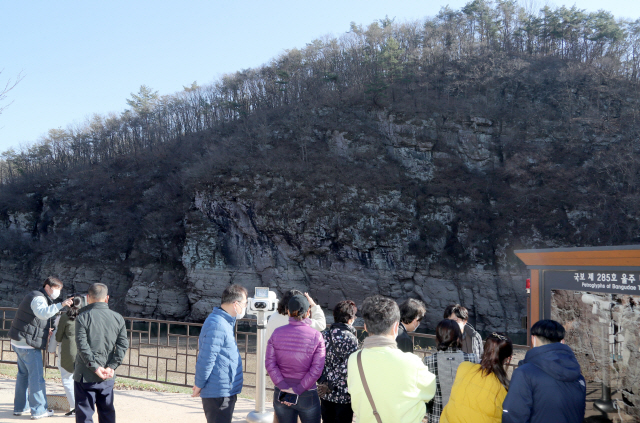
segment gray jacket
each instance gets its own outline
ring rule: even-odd
[[[107,303],[98,302],[89,305],[83,309],[76,319],[75,330],[77,353],[73,378],[78,382],[98,383],[104,381],[95,372],[99,367],[116,369],[122,362],[129,345],[124,319],[121,315],[109,309]]]

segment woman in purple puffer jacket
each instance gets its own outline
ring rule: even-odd
[[[325,354],[325,347],[323,338],[320,332],[310,327],[309,312],[309,301],[302,295],[294,295],[290,300],[288,305],[289,315],[289,324],[276,329],[267,344],[265,365],[271,379],[275,386],[273,406],[279,423],[296,423],[299,416],[302,423],[320,423],[321,417],[321,408],[316,386],[316,382],[320,377],[324,368]]]

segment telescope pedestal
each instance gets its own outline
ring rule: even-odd
[[[602,395],[601,399],[594,401],[594,408],[601,412],[606,414],[610,413],[614,413],[617,411],[611,398],[611,388],[603,383],[602,386]]]
[[[256,411],[252,411],[247,415],[246,420],[249,423],[273,423],[274,417],[272,412],[265,412],[261,413]]]
[[[257,312],[257,347],[256,352],[257,356],[256,379],[256,387],[255,410],[249,413],[246,418],[247,422],[252,423],[273,423],[273,413],[266,411],[265,402],[266,404],[266,383],[265,364],[266,342],[266,329],[267,317],[263,311]]]

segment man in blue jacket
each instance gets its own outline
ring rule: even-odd
[[[199,338],[199,352],[196,365],[195,383],[193,387],[193,397],[201,397],[206,418],[208,423],[231,423],[237,396],[241,391],[243,382],[243,373],[241,356],[235,340],[234,331],[236,320],[244,317],[247,305],[247,291],[244,287],[237,285],[230,285],[224,290],[221,300],[221,307],[216,307],[208,317],[203,325]]]
[[[586,384],[573,351],[564,344],[565,328],[559,323],[552,320],[540,320],[531,327],[532,349],[528,351],[524,359],[513,373],[508,392],[503,404],[502,423],[583,423],[586,403]]]

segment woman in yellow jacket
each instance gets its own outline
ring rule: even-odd
[[[449,401],[442,412],[440,423],[500,423],[502,419],[502,405],[507,393],[509,383],[505,368],[510,362],[513,351],[513,346],[511,340],[503,334],[494,333],[489,336],[485,342],[481,364],[476,364],[469,362],[464,362],[460,364],[457,370]]]

